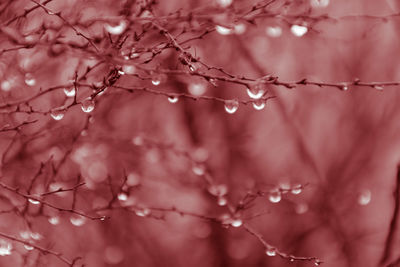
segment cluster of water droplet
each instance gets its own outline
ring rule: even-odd
[[[219,206],[223,206],[227,205],[228,200],[227,200],[226,196],[228,192],[228,188],[227,185],[223,184],[211,184],[213,185],[209,185],[208,190],[209,193],[214,196],[217,197],[217,202]]]

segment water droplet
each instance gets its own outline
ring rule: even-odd
[[[344,91],[346,91],[350,88],[346,85],[342,85],[341,89]]]
[[[189,93],[196,96],[200,96],[204,94],[206,92],[207,88],[204,83],[191,83],[190,85],[189,83],[188,89]]]
[[[152,84],[155,86],[157,86],[161,83],[161,79],[158,77],[154,77],[152,80]]]
[[[137,136],[132,139],[132,143],[137,146],[140,146],[144,144],[144,140],[142,136]]]
[[[0,256],[6,256],[11,255],[12,248],[12,244],[6,241],[7,240],[0,239]]]
[[[255,99],[259,99],[263,96],[265,92],[263,88],[259,85],[256,85],[256,86],[249,88],[247,88],[247,93],[250,98]]]
[[[50,114],[53,119],[57,121],[62,120],[64,116],[66,111],[64,110],[66,109],[53,109]]]
[[[300,185],[296,185],[291,189],[291,193],[295,195],[300,194],[302,191],[302,186]]]
[[[219,25],[218,24],[215,28],[218,33],[222,35],[228,35],[232,33],[232,29],[227,28]]]
[[[266,104],[264,100],[257,100],[252,103],[254,109],[259,110],[265,109],[263,108],[267,105]]]
[[[226,197],[222,196],[218,197],[218,198],[217,202],[219,206],[223,206],[227,205],[227,201]]]
[[[24,248],[29,251],[34,249],[34,247],[26,244],[25,243]]]
[[[126,193],[122,192],[118,194],[118,200],[122,201],[126,201],[128,199],[128,195]]]
[[[231,5],[233,0],[216,0],[217,3],[220,7],[225,8]]]
[[[266,29],[266,34],[271,37],[274,38],[280,37],[282,35],[282,31],[281,27],[277,26],[268,26]]]
[[[374,88],[375,89],[379,91],[383,91],[384,89],[384,87],[379,85],[375,85]]]
[[[216,185],[211,185],[208,187],[208,191],[211,195],[219,197],[222,196],[226,195],[228,193],[228,189],[227,185],[223,184],[220,184]]]
[[[243,223],[241,219],[233,219],[233,222],[232,220],[231,224],[233,227],[238,227],[242,226]]]
[[[329,4],[329,0],[311,0],[311,6],[316,8],[320,8],[327,7]]]
[[[74,87],[68,87],[64,88],[64,94],[68,97],[74,97],[76,93],[76,91]]]
[[[40,201],[33,199],[29,198],[28,201],[32,204],[36,205],[40,204]]]
[[[126,74],[135,74],[136,72],[136,67],[133,65],[125,65],[122,67],[122,71]]]
[[[236,112],[238,110],[239,106],[239,101],[235,99],[233,100],[225,100],[225,104],[224,107],[226,112],[230,114],[232,114]]]
[[[300,37],[306,34],[308,30],[309,29],[305,26],[299,25],[292,25],[291,30],[292,34],[298,37]]]
[[[282,195],[281,197],[281,192],[278,190],[276,190],[272,192],[269,195],[269,201],[272,203],[277,203],[281,201]]]
[[[141,209],[137,209],[135,212],[137,216],[141,217],[145,217],[149,215],[151,211],[149,209],[145,208]]]
[[[71,224],[78,227],[84,225],[86,221],[86,218],[82,216],[78,215],[73,215],[75,216],[70,217],[70,220]]]
[[[191,64],[189,65],[189,69],[191,72],[195,72],[197,69],[195,65]]]
[[[42,235],[39,233],[35,232],[31,232],[30,235],[31,238],[35,240],[39,240],[42,239]]]
[[[89,97],[82,101],[81,106],[82,111],[86,113],[89,113],[93,111],[95,106],[95,102]]]
[[[363,206],[368,205],[370,203],[372,195],[370,190],[366,189],[368,190],[363,190],[359,195],[358,199],[358,203]]]
[[[21,231],[19,234],[22,239],[29,239],[30,237],[30,232],[28,231]]]
[[[32,74],[28,73],[25,76],[25,83],[29,86],[34,86],[36,85],[36,81],[33,76]]]
[[[201,176],[205,174],[206,169],[204,165],[203,164],[199,164],[197,163],[193,165],[192,169],[193,173],[199,176]]]
[[[317,259],[318,260],[315,260],[314,264],[315,266],[319,266],[321,263],[321,261]]]
[[[243,34],[246,30],[246,25],[242,23],[238,23],[240,24],[237,24],[234,26],[234,30],[235,34],[239,35]]]
[[[121,20],[118,25],[112,26],[110,24],[106,24],[105,27],[106,31],[107,31],[111,34],[115,35],[119,35],[123,33],[125,30],[127,26],[127,22],[125,20]]]
[[[179,97],[177,96],[169,96],[168,99],[169,102],[172,103],[177,103],[179,99]]]
[[[12,83],[9,81],[7,80],[5,80],[1,82],[1,89],[5,92],[6,92],[10,91],[12,87]]]
[[[265,252],[267,254],[265,255],[272,256],[270,257],[276,256],[276,249],[272,247],[268,247],[270,248],[267,248]]]
[[[53,225],[58,225],[60,222],[60,220],[58,216],[56,216],[48,218],[48,222]]]

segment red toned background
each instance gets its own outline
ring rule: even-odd
[[[357,0],[251,1],[238,0],[178,1],[150,1],[120,0],[116,1],[48,0],[39,2],[24,0],[0,0],[0,266],[133,266],[137,267],[152,266],[327,266],[400,266],[399,197],[400,180],[397,168],[400,156],[399,95],[399,9],[396,1]]]

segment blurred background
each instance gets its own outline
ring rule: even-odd
[[[23,0],[0,0],[0,149],[1,153],[0,216],[0,266],[242,266],[316,266],[322,261],[321,266],[400,266],[399,195],[393,194],[399,187],[397,167],[400,156],[398,86],[354,86],[355,78],[365,83],[399,81],[399,7],[396,1],[346,0],[262,1],[243,0],[153,1],[121,0],[117,1],[49,0],[38,2]],[[338,86],[298,85],[292,88],[267,82],[269,76],[291,84],[304,79]],[[61,253],[67,262],[61,259],[28,244]],[[252,229],[269,244],[264,244],[248,230]],[[304,257],[291,261],[289,256]]]

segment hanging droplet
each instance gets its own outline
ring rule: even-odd
[[[152,84],[156,86],[158,86],[161,82],[161,80],[156,77],[152,79]]]
[[[31,232],[30,235],[31,238],[35,240],[39,240],[42,239],[42,235],[39,233],[35,232]]]
[[[217,25],[215,28],[218,33],[222,35],[228,35],[232,33],[232,29],[227,28],[222,26]]]
[[[169,102],[172,103],[177,103],[179,99],[179,97],[177,96],[169,96],[168,99]]]
[[[54,120],[58,121],[62,119],[63,119],[63,118],[65,114],[65,109],[53,109],[50,114],[51,116]]]
[[[227,205],[227,201],[226,197],[222,196],[219,196],[217,200],[217,202],[219,206],[223,206]]]
[[[234,27],[234,32],[235,34],[240,35],[244,33],[245,33],[246,29],[246,25],[242,23],[238,23],[240,24],[236,24]]]
[[[68,97],[74,97],[76,93],[76,91],[74,87],[68,87],[64,88],[64,94]]]
[[[319,266],[321,263],[322,262],[318,259],[316,259],[314,263],[315,266]]]
[[[308,30],[309,29],[305,26],[299,25],[292,25],[291,30],[292,34],[298,37],[300,37],[306,34]]]
[[[239,101],[235,99],[233,100],[225,100],[225,104],[224,107],[226,112],[230,114],[232,114],[236,112],[238,110],[239,106]]]
[[[78,227],[84,225],[86,221],[86,218],[82,216],[79,215],[75,215],[70,218],[70,220],[71,224]]]
[[[247,93],[250,98],[255,99],[259,99],[263,96],[265,92],[261,85],[257,85],[249,88],[247,88]]]
[[[114,35],[118,35],[122,34],[125,30],[127,26],[127,22],[124,20],[122,20],[118,25],[112,26],[110,24],[106,24],[105,27],[106,31]]]
[[[374,88],[375,89],[379,91],[383,91],[384,89],[384,87],[379,85],[375,85]]]
[[[58,225],[60,221],[60,220],[58,216],[56,216],[48,218],[48,222],[53,225]]]
[[[126,201],[128,199],[128,195],[126,193],[122,192],[120,193],[119,193],[117,197],[118,197],[118,200],[122,201]]]
[[[276,249],[272,247],[270,247],[266,249],[265,254],[272,257],[275,256],[276,256]]]
[[[311,0],[311,6],[317,8],[323,8],[328,6],[329,4],[329,0]]]
[[[26,244],[25,243],[24,248],[29,251],[34,249],[34,247]]]
[[[12,87],[12,83],[10,81],[6,80],[5,80],[1,82],[1,87],[0,85],[2,91],[6,92],[10,91]]]
[[[348,85],[344,85],[340,88],[344,91],[347,91],[349,89]]]
[[[232,226],[237,228],[238,227],[242,226],[243,222],[241,219],[233,219],[231,223]]]
[[[206,92],[207,88],[205,84],[203,83],[190,83],[188,87],[188,89],[189,93],[195,96],[200,96],[204,94]]]
[[[225,8],[231,5],[232,4],[232,0],[216,0],[217,3],[220,7]]]
[[[228,189],[227,185],[223,184],[213,184],[208,187],[208,191],[211,195],[219,197],[222,196],[226,195],[228,193]]]
[[[151,211],[148,209],[146,208],[142,208],[144,209],[137,209],[135,212],[136,215],[140,217],[145,217],[149,215]]]
[[[11,255],[12,248],[12,244],[6,241],[7,240],[0,239],[0,256],[6,256]]]
[[[252,103],[254,109],[259,110],[265,109],[263,108],[267,105],[266,104],[264,100],[257,100]]]
[[[364,206],[369,204],[371,200],[371,195],[372,197],[371,191],[367,189],[368,190],[364,190],[359,194],[358,201],[359,205],[360,205]]]
[[[204,165],[202,164],[194,164],[192,168],[193,173],[199,176],[201,176],[205,174],[206,169]]]
[[[281,27],[277,26],[268,26],[266,29],[266,34],[271,37],[274,38],[280,37],[282,35],[282,31]]]
[[[40,204],[40,201],[33,199],[29,198],[28,201],[32,204],[36,205]]]
[[[25,83],[29,86],[34,86],[36,85],[36,81],[33,76],[32,74],[28,73],[26,73],[25,78]]]
[[[269,195],[269,201],[272,203],[277,203],[281,201],[282,195],[281,197],[281,192],[278,190],[276,190],[272,192]]]
[[[89,97],[82,101],[81,106],[82,111],[86,113],[89,113],[93,111],[95,106],[95,102]]]
[[[296,185],[291,189],[291,193],[295,195],[300,194],[302,191],[302,186],[300,185]]]

